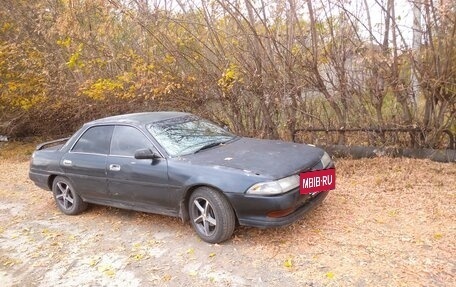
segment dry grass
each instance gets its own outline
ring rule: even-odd
[[[327,199],[323,205],[309,216],[284,230],[266,231],[256,231],[260,234],[253,243],[257,248],[256,253],[275,254],[285,261],[287,256],[293,259],[292,273],[298,275],[301,284],[321,283],[333,286],[420,286],[450,286],[454,281],[456,248],[455,244],[456,232],[456,164],[444,164],[421,160],[379,158],[361,160],[341,160],[337,162],[338,176],[338,187]],[[288,256],[284,251],[289,250]]]
[[[37,189],[27,179],[28,163],[2,159],[0,163],[0,280],[7,284],[34,285],[37,281],[44,286],[109,285],[129,286],[152,285],[179,286],[195,285],[202,286],[447,286],[454,286],[456,269],[455,255],[456,221],[456,165],[439,163],[424,160],[378,158],[361,160],[338,160],[337,165],[337,189],[330,194],[322,206],[289,227],[263,230],[243,227],[237,229],[232,240],[220,245],[210,245],[200,241],[189,227],[172,218],[103,207],[93,207],[79,217],[62,216],[56,209],[50,193]]]
[[[8,142],[4,143],[0,142],[0,160],[20,161],[24,161],[29,159],[36,147],[37,142],[16,142]]]

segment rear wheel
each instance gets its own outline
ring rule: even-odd
[[[189,213],[192,226],[201,239],[209,243],[219,243],[226,240],[232,236],[236,223],[234,212],[231,206],[225,197],[215,190],[208,187],[200,187],[191,194],[189,201]]]
[[[53,189],[54,198],[59,208],[64,214],[71,215],[76,215],[82,212],[87,208],[88,204],[82,200],[82,198],[76,193],[74,189],[70,183],[66,178],[58,176],[54,180],[52,189]]]

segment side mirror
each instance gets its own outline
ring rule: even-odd
[[[147,149],[140,149],[135,151],[134,158],[137,159],[154,159],[159,157],[158,155],[154,153],[151,149],[145,148]]]

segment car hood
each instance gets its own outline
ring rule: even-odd
[[[199,152],[195,154],[183,156],[182,159],[186,160],[195,165],[206,165],[227,167],[242,170],[246,172],[275,179],[281,178],[307,170],[316,165],[320,160],[323,154],[323,150],[308,145],[276,140],[264,140],[249,138],[241,138],[232,142]]]

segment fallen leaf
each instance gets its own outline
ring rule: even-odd
[[[394,217],[398,215],[398,211],[396,210],[390,210],[389,212],[388,210],[388,214],[390,217]]]
[[[433,239],[437,239],[437,240],[442,238],[443,236],[443,234],[439,233],[435,233],[433,237],[435,238]]]
[[[331,272],[327,272],[325,276],[329,279],[333,279],[335,275],[334,274],[334,273],[330,271]]]
[[[96,266],[100,261],[100,258],[95,258],[93,259],[92,259],[87,263],[92,267]]]
[[[139,254],[135,254],[132,256],[134,260],[138,260],[138,261],[144,258],[144,254],[138,253]]]
[[[110,277],[113,277],[115,275],[115,271],[112,267],[111,265],[104,265],[99,267],[98,266],[98,271],[102,272],[104,274]]]
[[[172,276],[170,274],[166,274],[162,276],[162,280],[166,282],[171,280],[172,278]]]
[[[286,267],[289,268],[293,267],[292,259],[290,258],[289,258],[285,260],[283,264],[285,268]]]
[[[386,222],[384,220],[379,218],[375,218],[375,221],[380,224],[384,224]]]
[[[111,269],[108,269],[103,272],[103,273],[108,276],[111,277],[113,277],[115,275],[115,271]]]
[[[12,261],[7,260],[7,262],[6,260],[3,264],[3,266],[7,266],[10,267],[14,265],[15,263]]]

